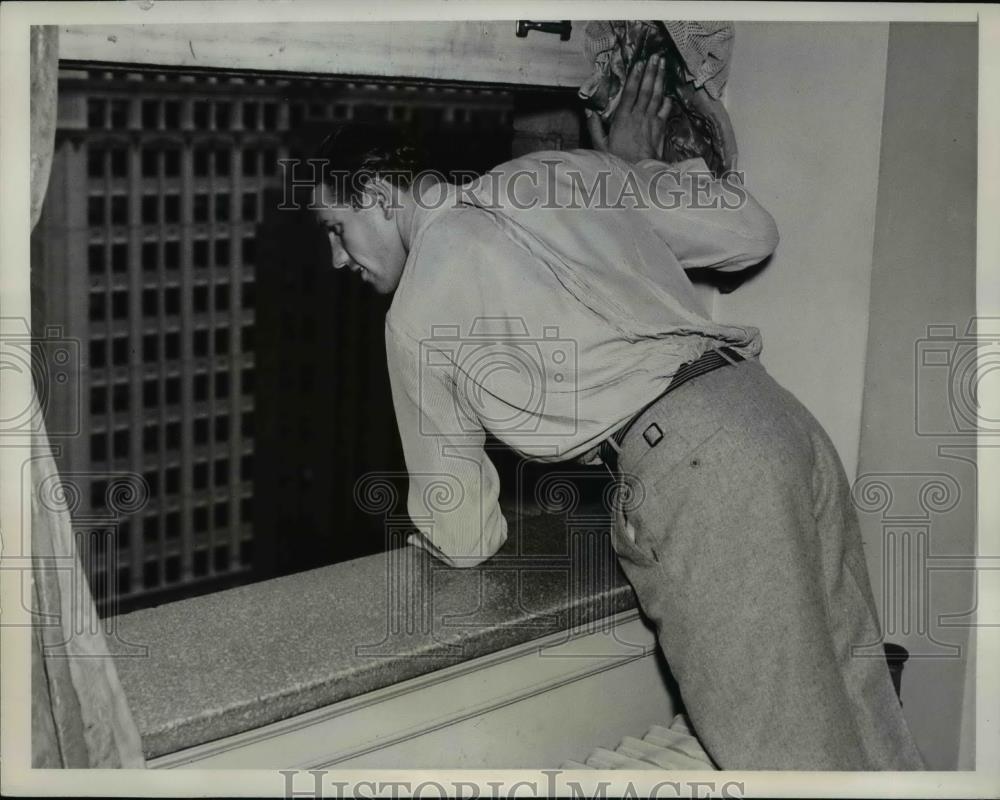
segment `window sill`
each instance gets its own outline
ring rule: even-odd
[[[590,518],[589,526],[571,525],[562,517],[541,516],[512,521],[509,542],[498,555],[473,570],[455,570],[410,547],[119,616],[110,642],[121,681],[150,759],[261,727],[496,652],[636,608],[634,593],[618,568],[606,531],[607,522]]]

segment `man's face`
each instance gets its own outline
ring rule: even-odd
[[[375,193],[364,196],[359,206],[327,200],[315,213],[326,232],[332,249],[332,264],[335,269],[348,268],[357,273],[380,294],[391,294],[399,284],[407,254],[396,223],[396,210],[386,211],[387,202],[380,202]]]

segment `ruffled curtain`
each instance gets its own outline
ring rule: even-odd
[[[103,634],[74,624],[74,619],[97,620],[94,603],[75,549],[71,521],[43,421],[32,445],[31,480],[33,579],[33,609],[31,687],[32,717],[32,766],[36,768],[144,767],[140,736],[129,709]],[[57,108],[58,28],[50,26],[33,26],[30,33],[31,223],[33,229],[39,218],[52,165]],[[43,419],[33,386],[30,419]],[[75,558],[77,568],[70,572],[55,565]]]

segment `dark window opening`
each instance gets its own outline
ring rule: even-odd
[[[143,407],[147,409],[154,408],[159,405],[159,385],[157,379],[150,379],[143,382]]]
[[[128,126],[128,117],[130,104],[130,100],[112,100],[110,105],[111,123],[111,128],[117,130],[125,130]]]
[[[164,355],[166,359],[173,360],[180,358],[180,334],[177,332],[170,332],[165,335],[164,340]]]
[[[201,130],[207,130],[209,127],[209,104],[205,101],[197,101],[193,103],[192,112],[192,121],[195,128]]]
[[[165,314],[170,315],[178,315],[180,312],[180,289],[177,287],[167,287],[164,292],[164,306]]]
[[[194,509],[193,519],[192,522],[195,533],[204,533],[208,531],[209,527],[209,513],[207,507],[203,506],[199,506]]]
[[[156,589],[160,584],[160,562],[147,562],[143,568],[143,584],[146,589]]]
[[[123,178],[127,176],[128,170],[128,152],[122,148],[117,148],[111,151],[111,173],[112,177]]]
[[[143,177],[156,177],[159,172],[159,152],[155,150],[143,150],[141,157],[141,169]]]
[[[215,286],[215,309],[219,311],[227,310],[229,306],[229,286],[226,284],[219,284]]]
[[[181,171],[181,151],[174,149],[164,150],[164,175],[168,177],[176,177],[180,175]]]
[[[152,454],[158,452],[159,448],[159,425],[146,425],[143,431],[143,452],[146,454]]]
[[[106,223],[105,210],[105,196],[92,196],[88,198],[88,225],[92,227],[98,226],[102,226]]]
[[[199,490],[207,489],[208,483],[208,466],[206,462],[197,462],[193,468],[192,476],[193,488]]]
[[[142,198],[141,211],[142,222],[145,224],[156,224],[159,219],[159,213],[160,197],[157,195],[147,195]]]
[[[229,257],[230,251],[228,239],[217,239],[214,243],[214,258],[216,267],[223,267],[229,265]]]
[[[103,274],[105,265],[104,245],[90,245],[88,248],[88,271],[92,274]]]
[[[193,169],[195,176],[202,177],[207,176],[209,172],[209,154],[207,150],[201,149],[194,150],[193,161]]]
[[[247,102],[243,104],[243,128],[250,130],[255,130],[258,125],[258,107],[257,103]]]
[[[91,292],[89,299],[89,317],[90,321],[104,321],[106,313],[106,295],[102,292]]]
[[[198,285],[193,288],[192,297],[192,303],[194,312],[201,313],[208,311],[208,287],[205,285]]]
[[[113,435],[113,444],[114,458],[123,459],[128,457],[130,449],[130,435],[128,430],[116,430]]]
[[[179,556],[174,555],[167,558],[165,562],[165,582],[169,584],[177,583],[180,579],[181,575],[181,564]]]
[[[142,123],[143,128],[149,130],[158,129],[160,120],[160,103],[156,101],[143,101],[141,109]]]
[[[111,222],[115,225],[126,225],[128,222],[128,198],[123,195],[116,195],[111,198]]]
[[[166,101],[164,104],[164,127],[169,130],[175,130],[180,128],[180,105],[179,101]]]
[[[215,104],[215,126],[217,130],[228,130],[230,126],[231,113],[231,106],[229,103],[222,102]]]
[[[209,384],[208,375],[204,373],[199,373],[194,376],[194,400],[197,402],[205,402],[208,398],[208,388]]]
[[[193,265],[197,268],[207,268],[209,260],[209,248],[208,241],[203,239],[194,240],[193,246],[192,257]]]
[[[214,201],[214,217],[216,222],[228,222],[230,217],[230,198],[228,194],[220,194],[215,196]]]
[[[195,444],[207,444],[209,440],[209,423],[207,419],[203,418],[199,418],[194,421],[193,429]]]
[[[170,422],[166,424],[165,432],[166,446],[168,450],[178,450],[181,446],[181,422]]]
[[[125,319],[128,317],[129,301],[128,293],[125,291],[114,291],[112,294],[112,318],[118,320]]]
[[[229,438],[229,415],[216,416],[214,423],[215,437],[215,441],[222,443],[227,442]]]
[[[245,176],[253,176],[257,175],[258,169],[258,153],[254,150],[245,150],[242,154],[242,174]]]
[[[354,557],[382,546],[382,521],[357,512],[351,493],[353,471],[405,469],[393,427],[367,422],[394,418],[383,357],[384,301],[329,267],[328,245],[307,214],[279,212],[282,157],[309,158],[336,119],[410,120],[429,137],[433,168],[482,171],[526,150],[512,126],[521,97],[538,95],[527,112],[560,103],[559,92],[473,87],[451,93],[415,83],[378,81],[355,88],[346,81],[291,78],[284,86],[229,84],[226,79],[185,84],[148,75],[144,81],[115,80],[114,87],[86,89],[87,124],[74,168],[88,175],[78,202],[93,229],[84,243],[88,286],[81,299],[91,320],[83,351],[90,356],[90,415],[113,411],[120,427],[130,411],[144,418],[129,443],[119,430],[84,435],[80,446],[106,459],[140,446],[157,491],[171,495],[171,507],[144,521],[144,564],[129,567],[133,593],[233,569],[252,565],[255,579]],[[181,556],[159,551],[157,524],[167,525],[167,514],[186,515],[203,535],[213,520],[221,531],[238,520],[245,538],[253,528],[254,542],[204,543]],[[318,513],[295,524],[302,548],[283,553],[276,540],[275,514],[283,508],[317,504]],[[332,543],[323,533],[331,519],[370,534]],[[100,384],[103,369],[133,361],[135,398],[121,370],[105,377],[119,381],[113,389]],[[262,486],[253,484],[254,449],[275,479]],[[159,456],[194,460],[190,477],[170,464],[151,465]],[[346,446],[362,460],[348,465],[320,456]],[[86,80],[104,81],[123,72],[101,68]],[[181,494],[189,479],[212,499]],[[128,138],[98,138],[107,127],[129,132]],[[282,433],[278,406],[295,421]],[[333,488],[317,500],[317,486]],[[576,146],[572,134],[561,143]]]
[[[209,332],[204,329],[196,329],[193,333],[192,347],[195,357],[204,357],[208,355],[209,343]]]
[[[123,243],[117,243],[111,246],[111,253],[112,271],[116,273],[125,273],[128,269],[128,246]]]
[[[117,412],[123,412],[128,410],[129,406],[130,386],[126,383],[115,383],[112,389],[112,403],[113,409]]]
[[[181,394],[181,382],[179,377],[171,377],[166,379],[164,384],[165,394],[165,402],[169,405],[174,405],[180,402]]]
[[[228,354],[229,344],[229,330],[225,328],[220,328],[215,331],[214,342],[215,340],[215,354],[219,356]]]
[[[142,266],[144,271],[156,271],[158,267],[158,246],[157,242],[143,242],[141,248],[141,258]]]
[[[91,388],[90,397],[90,408],[91,414],[102,414],[106,413],[107,403],[107,389],[103,386],[96,386]]]
[[[180,220],[180,196],[175,194],[165,195],[164,202],[164,219],[167,224],[177,224]]]
[[[256,193],[244,193],[242,201],[242,220],[246,222],[256,222],[258,213],[258,197]]]
[[[215,151],[214,159],[215,175],[222,177],[227,177],[230,173],[230,162],[231,158],[230,151],[220,149]]]
[[[158,360],[158,348],[159,340],[157,334],[148,334],[143,336],[143,340],[142,353],[144,362],[152,362]]]
[[[142,296],[142,312],[144,317],[156,317],[159,312],[159,292],[155,289],[143,289]]]
[[[164,265],[166,269],[171,270],[179,269],[180,263],[180,242],[173,240],[169,240],[164,243]]]
[[[129,346],[127,337],[116,337],[112,343],[112,361],[115,366],[126,366],[129,362]]]
[[[160,522],[159,517],[150,515],[143,519],[143,541],[148,544],[153,544],[157,543],[159,538]]]
[[[92,98],[87,99],[87,120],[88,128],[95,129],[102,129],[106,127],[107,108],[107,104],[104,99]]]

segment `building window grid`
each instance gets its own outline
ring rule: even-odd
[[[245,230],[239,234],[239,224],[255,225],[259,219],[259,194],[255,179],[277,174],[278,145],[254,142],[244,150],[207,145],[203,176],[195,169],[195,181],[204,176],[208,185],[196,191],[195,220],[187,220],[178,194],[160,193],[155,215],[151,203],[147,215],[153,225],[196,223],[208,226],[208,237],[194,238],[189,258],[194,269],[211,266],[231,272],[235,267],[251,265],[254,259],[254,238]],[[144,131],[184,128],[189,118],[203,131],[223,132],[238,129],[275,133],[289,113],[282,102],[184,100],[148,103],[140,108]],[[210,381],[220,414],[205,417],[209,433],[207,450],[216,453],[243,452],[239,480],[246,486],[251,448],[252,411],[246,410],[244,420],[238,410],[226,407],[231,397],[234,403],[253,391],[252,355],[236,354],[231,368],[241,371],[240,386],[232,385],[228,372],[217,372]],[[211,538],[207,545],[199,544],[192,554],[204,562],[189,568],[195,573],[221,574],[245,565],[250,545],[249,533],[232,530],[250,522],[250,498],[213,499],[210,506]],[[215,285],[209,306],[225,317],[241,306],[249,310],[253,305],[253,273],[247,274],[234,294],[225,282]],[[88,120],[103,120],[101,127],[119,130],[127,127],[130,115],[136,113],[128,103],[104,99],[104,104],[88,104]],[[124,195],[93,195],[94,218],[100,217],[102,226],[129,224]],[[157,548],[145,564],[157,586],[180,579],[179,555]],[[227,322],[210,328],[207,358],[210,363],[229,358],[233,339]],[[163,238],[143,242],[143,270],[156,274],[168,259],[178,268],[182,258],[163,259]],[[187,145],[167,166],[164,149],[155,158],[157,179],[179,176],[181,159],[195,159],[196,150]],[[128,172],[127,162],[110,148],[95,159],[105,177],[123,178]],[[98,258],[100,243],[90,250],[89,270],[102,276],[114,262],[113,257]],[[179,510],[167,511],[158,531],[161,541],[168,526],[179,536]],[[353,116],[352,104],[324,107],[323,114],[345,119]],[[232,198],[238,184],[237,173],[246,179],[235,219]],[[245,321],[239,337],[250,345],[253,327]],[[408,107],[393,107],[392,117],[410,116]],[[197,490],[195,503],[194,509],[206,507]],[[177,487],[177,473],[171,473],[171,488]],[[133,586],[146,583],[135,578]],[[235,464],[231,458],[220,463]]]

